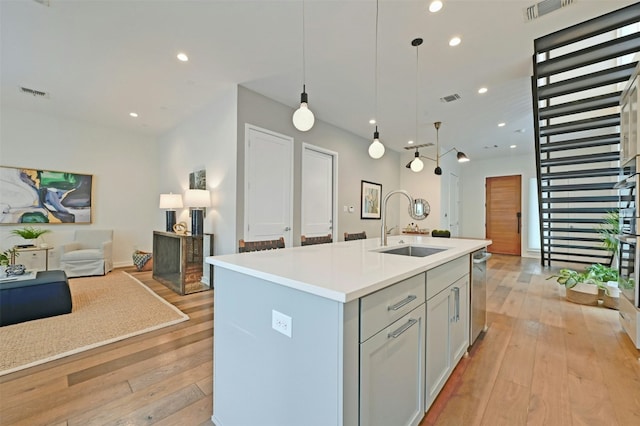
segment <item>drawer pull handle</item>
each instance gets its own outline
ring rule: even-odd
[[[395,311],[401,308],[411,302],[417,298],[417,296],[413,295],[409,295],[408,297],[393,305],[389,306],[388,307],[388,311]]]
[[[416,319],[409,319],[409,321],[395,331],[388,334],[388,337],[395,338],[399,337],[402,334],[412,326],[418,322]]]

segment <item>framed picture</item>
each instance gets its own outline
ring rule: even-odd
[[[381,219],[381,203],[382,185],[375,183],[362,180],[361,183],[361,219]]]
[[[0,166],[0,224],[9,225],[32,223],[65,224],[63,223],[88,224],[92,223],[92,175],[65,172]]]

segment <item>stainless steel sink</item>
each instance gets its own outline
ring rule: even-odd
[[[441,248],[418,246],[414,246],[410,245],[406,246],[384,250],[379,251],[382,253],[399,255],[417,257],[424,257],[438,253],[447,250],[446,248]]]

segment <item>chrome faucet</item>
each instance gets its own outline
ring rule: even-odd
[[[402,194],[407,197],[410,203],[410,206],[413,206],[414,202],[413,198],[411,196],[407,191],[403,190],[395,190],[388,193],[384,198],[382,203],[381,214],[381,246],[387,246],[386,220],[386,210],[387,202],[390,197],[395,194]]]

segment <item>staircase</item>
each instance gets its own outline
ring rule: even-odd
[[[620,198],[614,187],[619,175],[620,110],[619,105],[621,91],[636,67],[638,58],[634,54],[640,52],[640,31],[627,27],[640,21],[640,2],[627,7],[535,40],[533,63],[534,73],[532,84],[540,224],[541,264],[550,267],[553,261],[590,264],[595,263],[610,264],[612,255],[603,245],[598,230],[608,213],[617,210],[626,197]]]

